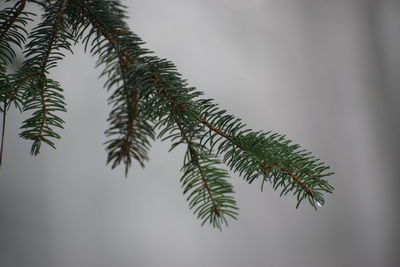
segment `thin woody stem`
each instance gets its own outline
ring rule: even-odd
[[[5,132],[6,117],[7,103],[8,102],[4,101],[4,106],[2,112],[3,112],[2,123],[1,143],[0,150],[0,166],[2,165],[3,153],[4,142]]]

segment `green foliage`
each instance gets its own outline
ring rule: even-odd
[[[28,23],[31,19],[28,17],[34,15],[33,13],[25,12],[23,10],[25,6],[25,1],[18,1],[14,6],[10,8],[6,8],[0,11],[0,26],[1,24],[0,32],[0,64],[5,65],[8,63],[12,63],[17,53],[14,50],[13,45],[17,46],[22,49],[26,39],[27,32],[25,28]]]
[[[7,101],[14,101],[19,99],[11,94],[12,90],[11,89],[12,84],[10,82],[12,76],[7,73],[7,64],[13,64],[16,55],[15,48],[18,47],[22,50],[26,40],[27,32],[25,28],[31,19],[30,17],[35,15],[32,13],[22,11],[25,7],[25,1],[18,1],[13,7],[6,8],[0,11],[0,76],[1,82],[0,101],[6,106],[8,105]]]
[[[251,130],[239,119],[223,110],[210,99],[204,99],[201,92],[189,86],[170,61],[153,56],[147,49],[143,48],[144,42],[130,30],[124,19],[126,19],[125,7],[117,0],[83,0],[25,1],[15,1],[15,7],[2,10],[0,14],[0,70],[1,100],[4,104],[3,114],[12,101],[24,112],[32,112],[32,116],[23,123],[21,137],[33,140],[31,153],[35,155],[39,153],[42,141],[55,148],[53,140],[61,137],[54,129],[63,127],[63,121],[59,115],[66,111],[61,86],[49,77],[49,70],[56,67],[58,61],[63,59],[66,51],[71,51],[73,44],[81,42],[90,53],[97,58],[97,66],[102,68],[101,76],[106,78],[105,88],[112,93],[107,102],[112,108],[108,121],[110,125],[105,132],[106,138],[107,163],[113,168],[123,164],[127,173],[134,159],[143,166],[148,159],[148,153],[153,139],[170,140],[171,150],[180,145],[186,146],[181,179],[182,187],[190,208],[203,223],[207,222],[219,229],[228,224],[228,218],[236,219],[238,209],[233,196],[234,190],[228,179],[228,172],[220,165],[225,164],[249,183],[260,180],[262,189],[265,182],[270,182],[274,190],[279,190],[283,196],[291,191],[297,198],[297,207],[306,198],[314,208],[325,203],[323,193],[333,193],[333,188],[324,178],[332,174],[324,163],[280,134]],[[29,34],[24,28],[34,14],[23,11],[27,3],[40,5],[44,10],[41,22]],[[25,61],[16,74],[7,74],[6,65],[13,62],[16,54],[13,45],[24,48]]]
[[[107,5],[103,5],[97,1],[78,1],[70,3],[74,9],[82,11],[82,17],[78,16],[78,23],[73,23],[76,41],[82,41],[86,49],[91,46],[90,51],[94,56],[98,56],[97,66],[105,66],[100,76],[105,76],[107,80],[104,87],[113,92],[107,102],[113,107],[108,120],[111,126],[105,133],[108,138],[106,145],[108,156],[107,162],[112,164],[113,169],[121,163],[125,164],[126,175],[133,159],[137,160],[142,166],[148,158],[147,154],[150,147],[150,141],[154,139],[154,124],[146,110],[145,85],[142,75],[143,70],[136,64],[130,63],[147,52],[138,46],[143,42],[128,30],[127,25],[121,19],[115,20],[113,16],[124,18],[124,14],[115,1]],[[122,32],[115,36],[110,33]],[[86,31],[91,25],[95,26]]]

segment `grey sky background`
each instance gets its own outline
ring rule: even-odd
[[[221,267],[248,266],[297,267],[376,266],[391,267],[399,266],[399,183],[400,45],[400,2],[395,0],[249,0],[245,1],[135,0],[125,2],[129,8],[129,25],[158,56],[171,59],[189,82],[232,113],[245,120],[252,129],[280,132],[311,151],[329,165],[336,174],[328,179],[337,190],[327,198],[327,205],[316,212],[306,204],[296,210],[293,196],[281,198],[268,185],[261,194],[259,184],[248,185],[233,173],[232,178],[240,211],[239,219],[221,232],[200,224],[189,210],[182,194],[179,181],[184,148],[168,153],[169,144],[156,142],[150,154],[151,159],[144,170],[135,164],[126,180],[122,169],[112,170],[105,165],[104,134],[109,108],[106,104],[107,93],[102,87],[104,80],[97,79],[101,69],[94,69],[95,61],[79,46],[51,73],[64,87],[68,108],[65,128],[55,150],[44,148],[38,157],[29,156],[30,143],[18,138],[19,126],[25,115],[10,114],[7,121],[4,165],[0,168],[0,267],[57,267],[200,266]]]

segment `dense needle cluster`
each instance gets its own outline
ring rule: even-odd
[[[64,122],[58,115],[66,111],[62,89],[59,83],[50,78],[50,71],[76,43],[82,43],[86,50],[98,59],[97,66],[102,68],[101,76],[106,77],[105,88],[112,93],[107,102],[113,107],[108,119],[109,127],[105,132],[106,139],[107,162],[114,168],[123,164],[126,174],[134,159],[143,166],[148,159],[148,153],[152,141],[157,138],[171,141],[171,150],[180,145],[185,145],[186,151],[183,161],[181,184],[190,207],[203,224],[207,222],[220,229],[224,224],[228,225],[228,217],[236,219],[238,209],[233,196],[233,187],[229,182],[228,172],[222,167],[223,163],[250,183],[260,179],[262,188],[267,181],[284,195],[291,191],[297,198],[297,207],[305,198],[314,208],[324,204],[323,193],[332,193],[333,187],[323,178],[330,175],[327,166],[309,153],[279,134],[248,129],[242,121],[223,110],[210,99],[204,98],[202,92],[189,86],[170,61],[153,56],[151,51],[143,48],[144,42],[130,30],[126,22],[125,7],[117,0],[14,0],[13,6],[0,11],[0,99],[3,118],[3,129],[0,159],[2,154],[6,113],[13,104],[19,111],[31,113],[31,117],[22,123],[20,137],[33,141],[31,154],[38,155],[42,142],[54,147],[54,140],[61,138],[58,132]],[[28,5],[40,5],[43,11],[40,23],[29,32],[24,29],[36,14],[25,11]],[[7,73],[7,66],[15,61],[16,45],[24,50],[24,62],[16,73]]]

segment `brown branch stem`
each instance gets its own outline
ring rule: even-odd
[[[5,133],[6,117],[7,103],[8,102],[4,101],[4,106],[2,112],[3,112],[2,123],[1,143],[0,150],[0,166],[2,165],[3,153],[4,141]]]

